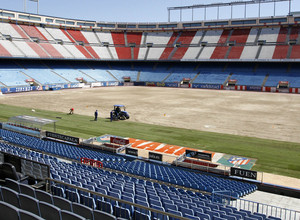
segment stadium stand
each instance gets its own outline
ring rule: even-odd
[[[12,70],[6,69],[4,70],[0,70],[0,81],[3,87],[4,86],[21,86],[28,85],[26,82],[27,77],[18,70]]]
[[[100,55],[101,58],[104,59],[111,59],[115,60],[118,59],[118,55],[116,49],[113,45],[114,45],[114,41],[110,32],[96,32],[96,34],[103,46],[105,42],[107,45],[107,46],[98,48],[99,52],[104,52],[104,55]],[[112,45],[113,46],[108,46],[110,45]]]
[[[186,32],[182,32],[176,43],[177,43],[178,46],[174,49],[172,57],[172,59],[177,60],[181,60],[185,54],[191,43],[196,33],[195,31],[192,32],[188,31]],[[185,47],[181,47],[182,44]]]
[[[200,41],[203,35],[203,31],[197,31],[195,35],[190,43],[190,45],[196,45],[194,46],[189,46],[183,57],[183,59],[197,59],[197,57],[201,49],[200,45]]]
[[[148,181],[118,173],[84,165],[75,162],[71,163],[61,161],[53,156],[49,156],[45,154],[7,144],[0,142],[0,150],[5,152],[50,165],[50,169],[51,177],[57,180],[71,185],[65,186],[59,183],[52,183],[50,187],[52,194],[31,187],[27,185],[10,179],[6,179],[6,185],[0,187],[1,203],[1,210],[8,206],[9,208],[8,215],[19,215],[24,210],[34,215],[44,218],[51,218],[47,215],[62,215],[67,214],[80,219],[80,216],[93,219],[97,215],[106,215],[113,219],[117,217],[122,217],[128,219],[137,215],[148,216],[149,219],[160,214],[126,204],[122,201],[130,202],[181,216],[187,217],[191,219],[199,217],[217,216],[227,219],[242,219],[253,218],[257,216],[261,216],[265,219],[273,219],[263,214],[241,210],[219,203],[215,203],[210,195],[165,185],[160,183]],[[137,161],[138,165],[147,164],[141,169],[154,170],[156,166],[162,177],[166,175],[165,170],[160,166]],[[251,192],[256,186],[249,184],[239,183],[240,186],[248,186],[247,193]],[[1,129],[1,134],[8,140],[11,133]],[[122,168],[126,162],[122,160],[113,164]],[[206,178],[205,182],[209,182],[211,178],[218,178],[205,174]],[[118,201],[104,197],[106,194],[120,200]],[[19,136],[15,134],[20,139],[26,140],[29,136]],[[236,181],[232,181],[234,187],[239,188]],[[103,196],[92,195],[93,192],[101,193]],[[79,189],[86,189],[91,191],[89,193]],[[179,172],[187,172],[179,169],[175,169]],[[71,188],[72,185],[80,188]],[[174,179],[180,180],[174,175]],[[102,154],[104,157],[108,154]],[[54,219],[60,219],[58,216]],[[170,167],[166,167],[170,171]]]
[[[298,60],[300,56],[298,17],[286,16],[286,22],[261,23],[258,17],[253,24],[233,25],[235,20],[228,21],[228,25],[207,25],[203,22],[188,25],[184,23],[173,24],[172,28],[162,28],[160,24],[137,25],[133,30],[128,31],[123,24],[93,22],[94,26],[81,28],[80,21],[58,26],[55,22],[46,22],[46,16],[34,15],[40,18],[40,22],[25,20],[18,16],[20,12],[7,11],[16,16],[8,18],[3,15],[2,9],[0,28],[0,75],[0,88],[10,92],[23,87],[31,88],[36,86],[40,88],[61,85],[63,89],[77,87],[82,84],[101,86],[122,85],[125,77],[137,85],[162,86],[179,86],[185,77],[189,82],[188,87],[199,88],[224,88],[231,79],[236,82],[230,89],[250,86],[250,90],[279,91],[279,82],[285,82],[292,90],[283,90],[299,93],[300,83]],[[234,201],[255,191],[258,186],[246,182],[233,180],[227,177],[177,167],[136,160],[120,155],[37,138],[6,130],[0,129],[0,151],[26,158],[21,164],[23,171],[37,182],[49,176],[52,180],[49,193],[6,178],[4,186],[0,186],[0,210],[6,213],[8,219],[115,219],[119,217],[127,219],[176,219],[172,217],[168,218],[164,213],[170,213],[191,219],[267,219],[279,219],[264,213],[237,208],[232,206],[217,195],[230,195]],[[100,169],[79,163],[81,157],[91,158],[103,162],[104,169]],[[50,176],[46,173],[44,164],[50,166]],[[159,213],[149,208],[164,212]]]
[[[232,185],[229,184],[225,181],[223,186],[214,184],[220,184],[220,181],[216,181],[211,177],[204,175],[195,175],[189,172],[178,170],[174,168],[167,168],[157,165],[152,165],[141,162],[130,162],[122,163],[126,159],[113,155],[105,154],[98,152],[80,148],[49,141],[45,141],[32,137],[27,137],[24,135],[2,129],[1,134],[2,139],[12,143],[54,154],[64,157],[77,160],[82,157],[93,158],[103,162],[104,167],[114,168],[112,169],[120,170],[140,176],[146,176],[150,178],[155,178],[163,181],[172,183],[177,185],[188,186],[192,188],[200,188],[205,191],[220,191],[224,190],[229,191],[236,197],[244,196],[256,189],[256,188],[246,184],[244,190],[243,187],[239,189],[237,182],[231,181]],[[118,161],[121,163],[114,165],[109,161]],[[148,172],[148,170],[153,170],[153,172]]]

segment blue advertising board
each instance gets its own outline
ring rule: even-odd
[[[168,82],[170,83],[165,83],[165,87],[178,87],[178,83],[172,83]]]
[[[145,86],[146,85],[145,82],[134,82],[134,86]]]
[[[247,91],[261,91],[262,89],[262,87],[260,86],[246,86]]]
[[[220,90],[221,88],[221,84],[192,84],[192,88],[208,89],[215,89]]]
[[[22,87],[17,87],[5,88],[1,88],[1,92],[4,94],[13,93],[21,92],[34,91],[38,90],[41,88],[38,86],[26,86]]]

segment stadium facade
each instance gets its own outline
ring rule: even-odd
[[[299,71],[300,49],[300,17],[291,16],[194,22],[166,23],[118,23],[86,21],[53,17],[6,10],[0,10],[0,88],[2,93],[19,92],[37,90],[48,90],[85,87],[131,85],[202,88],[207,89],[224,89],[299,93],[300,83]],[[131,155],[121,155],[116,153],[116,146],[112,147],[113,153],[83,146],[63,140],[54,140],[44,135],[44,131],[13,123],[5,124],[9,129],[3,129],[0,122],[0,159],[4,162],[14,162],[18,171],[23,170],[36,182],[47,179],[52,194],[36,189],[29,189],[20,182],[21,178],[16,174],[16,180],[6,180],[6,186],[0,186],[0,209],[6,213],[10,219],[29,219],[24,217],[54,219],[116,219],[115,215],[127,219],[273,219],[299,219],[299,212],[272,206],[239,200],[244,196],[254,192],[258,186],[269,188],[249,179],[256,177],[256,172],[236,169],[235,173],[249,181],[233,180],[227,176],[212,175],[160,163],[137,160],[142,158],[132,157],[136,152],[131,149]],[[208,153],[191,152],[199,157],[208,157]],[[300,195],[297,189],[287,189],[296,197]],[[101,169],[91,166],[91,162],[102,165]],[[58,136],[70,139],[67,135],[56,134]],[[157,160],[161,155],[151,155]]]
[[[1,10],[0,14],[1,18],[0,29],[1,36],[0,45],[1,67],[1,89],[2,93],[40,89],[68,88],[82,86],[82,83],[94,86],[113,85],[123,85],[128,82],[132,84],[141,85],[226,89],[300,93],[299,65],[300,54],[299,37],[299,25],[300,17],[294,16],[289,16],[193,22],[167,23],[121,23],[86,21],[45,16],[5,10]],[[65,61],[69,62],[67,67]]]

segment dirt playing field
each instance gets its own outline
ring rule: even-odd
[[[168,88],[146,87],[100,87],[102,88],[65,90],[42,92],[35,92],[5,95],[0,98],[0,103],[12,105],[17,105],[26,107],[64,112],[68,112],[72,106],[75,110],[76,114],[88,115],[92,117],[95,110],[98,109],[100,117],[107,118],[114,104],[125,104],[131,116],[131,121],[143,122],[153,124],[184,128],[262,138],[300,143],[300,95],[294,94],[263,93],[259,92],[248,92],[209,90]]]
[[[248,92],[209,90],[148,87],[100,87],[102,88],[84,89],[74,89],[55,91],[37,92],[3,95],[0,98],[0,103],[4,104],[64,112],[68,112],[72,106],[75,110],[75,114],[81,114],[93,117],[94,112],[97,108],[100,117],[107,118],[114,104],[125,104],[131,116],[131,121],[176,127],[231,134],[286,141],[300,143],[300,95],[294,94],[265,93],[257,92]],[[282,182],[278,177],[273,178],[269,175],[264,178],[265,182],[273,183],[282,185]],[[287,181],[287,185],[292,187],[297,185],[300,186],[300,179],[291,178],[295,181]]]

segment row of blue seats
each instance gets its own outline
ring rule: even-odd
[[[249,194],[257,189],[256,185],[236,181],[224,179],[209,175],[199,175],[179,169],[176,169],[172,167],[167,167],[159,165],[151,164],[140,161],[136,161],[130,162],[126,161],[122,162],[113,164],[107,164],[107,167],[118,170],[122,171],[163,181],[178,185],[202,190],[203,191],[213,192],[218,191],[231,191],[231,195],[235,197],[240,197]]]
[[[24,86],[28,85],[25,81],[28,76],[45,85],[49,84],[68,83],[77,83],[76,78],[83,77],[87,82],[114,81],[118,80],[122,82],[124,76],[130,76],[132,81],[153,82],[161,82],[166,79],[166,82],[180,82],[184,78],[189,78],[193,79],[198,72],[200,74],[193,83],[223,84],[230,73],[233,73],[232,78],[238,80],[238,85],[252,85],[261,86],[266,75],[270,75],[266,82],[266,86],[277,86],[279,81],[290,81],[292,87],[299,87],[300,81],[298,72],[299,64],[294,64],[290,67],[286,64],[265,64],[255,68],[255,64],[246,64],[230,63],[227,68],[225,63],[203,63],[200,65],[193,63],[165,63],[139,64],[141,63],[129,64],[120,64],[116,63],[111,65],[106,64],[84,63],[64,63],[48,61],[38,62],[22,61],[18,61],[19,65],[9,61],[4,61],[0,69],[0,81],[8,86]],[[138,80],[138,72],[140,75]]]
[[[1,137],[9,142],[25,146],[30,148],[73,159],[78,159],[81,157],[93,158],[105,162],[102,164],[106,167],[130,173],[141,176],[145,176],[151,178],[156,178],[156,179],[174,184],[180,185],[211,192],[218,191],[230,191],[232,196],[236,197],[240,197],[250,193],[257,189],[256,185],[226,179],[218,178],[218,177],[190,172],[173,167],[167,167],[160,165],[156,165],[138,161],[127,161],[123,158],[118,156],[108,154],[85,149],[50,141],[44,141],[34,137],[31,137],[17,133],[5,130],[0,130]],[[111,162],[119,161],[115,163],[111,163]],[[152,170],[155,172],[148,172]]]
[[[231,219],[246,219],[251,216],[254,217],[252,213],[244,213],[247,211],[239,210],[239,211],[232,207],[227,207],[221,204],[211,203],[211,198],[200,193],[196,193],[143,180],[112,172],[106,171],[76,163],[72,164],[58,161],[59,160],[46,160],[51,167],[51,175],[55,178],[75,185],[80,182],[79,186],[104,194],[128,201],[135,202],[138,204],[154,208],[183,216],[192,217],[196,219],[201,216],[210,219],[220,218]],[[87,194],[82,191],[75,190],[57,185],[53,185],[52,188],[57,195],[63,196],[75,202],[79,202],[94,208],[100,207],[101,209],[112,213],[118,207],[128,214],[132,216],[135,209],[129,206],[124,206],[114,201],[110,201]],[[9,146],[16,153],[19,151],[24,155],[24,150],[14,146]],[[149,215],[146,210],[144,214]],[[135,210],[143,213],[142,210]],[[37,152],[36,156],[41,156]],[[77,177],[72,179],[71,176]],[[9,148],[8,145],[4,147]]]
[[[221,217],[225,219],[244,219],[250,216],[254,217],[258,216],[249,212],[241,210],[239,211],[232,207],[226,207],[221,204],[212,203],[210,196],[205,196],[200,193],[195,193],[181,189],[153,184],[152,182],[141,180],[137,180],[138,184],[130,185],[131,180],[122,181],[123,176],[120,173],[113,178],[104,171],[95,171],[91,173],[88,173],[87,168],[81,165],[76,165],[76,171],[82,170],[82,174],[79,176],[84,176],[83,180],[77,180],[81,183],[79,185],[71,176],[71,169],[69,169],[75,165],[66,164],[60,171],[67,170],[69,174],[68,178],[62,180],[91,190],[120,199],[123,199],[130,202],[157,209],[193,219],[198,217],[202,218],[213,219],[216,217]],[[80,192],[76,190],[64,189],[57,187],[55,191],[60,195],[73,199],[77,202],[82,201],[87,205],[95,206],[104,202],[108,212],[113,210],[115,206],[120,206],[126,208],[129,216],[134,212],[134,208],[130,206],[120,204],[120,203],[99,198],[94,198],[90,195]],[[152,216],[150,212],[145,211],[145,214]],[[98,176],[98,174],[103,172],[103,176]],[[68,181],[70,177],[73,181]],[[84,181],[86,178],[89,181]],[[259,216],[257,219],[261,219]]]
[[[83,220],[88,219],[92,220],[101,219],[105,219],[116,220],[115,216],[108,213],[98,210],[93,210],[79,203],[73,203],[61,197],[51,195],[51,194],[41,190],[35,189],[30,186],[18,182],[10,179],[6,179],[6,186],[0,186],[0,209],[2,214],[4,210],[6,219],[17,219],[24,220],[33,219],[41,220],[39,219],[54,220]],[[23,217],[23,211],[27,216]]]
[[[90,158],[104,162],[106,161],[108,162],[121,161],[125,160],[124,158],[119,156],[86,149],[74,146],[56,142],[50,141],[45,141],[38,138],[29,136],[14,132],[2,129],[0,129],[0,135],[2,139],[12,143],[20,145],[34,149],[43,151],[49,153],[72,159],[80,160],[81,157],[85,157]]]

